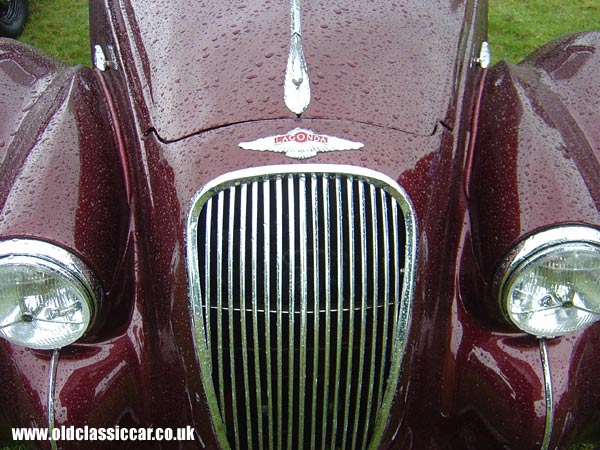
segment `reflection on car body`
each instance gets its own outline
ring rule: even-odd
[[[490,68],[486,1],[366,2],[170,2],[167,9],[140,0],[106,0],[90,3],[93,68],[67,67],[23,43],[1,40],[0,85],[3,90],[0,181],[0,418],[3,427],[194,428],[194,442],[153,442],[155,448],[264,449],[545,449],[566,448],[598,429],[600,316],[600,190],[598,161],[600,110],[598,74],[600,33],[571,34],[543,46],[518,65],[501,62]],[[83,441],[38,442],[41,448],[86,448]],[[103,448],[139,448],[140,442],[103,442]]]

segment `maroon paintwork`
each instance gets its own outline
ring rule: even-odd
[[[539,449],[545,429],[544,383],[537,339],[516,331],[498,320],[491,284],[499,260],[518,239],[550,224],[574,222],[600,226],[600,83],[600,34],[590,33],[563,38],[539,50],[518,67],[502,62],[487,72],[475,62],[487,33],[487,1],[435,0],[395,6],[384,1],[347,3],[303,1],[303,39],[314,99],[300,119],[286,109],[283,100],[283,81],[289,41],[288,2],[171,1],[167,9],[139,0],[104,0],[90,2],[91,43],[103,47],[111,66],[105,71],[66,67],[18,42],[0,40],[0,238],[34,237],[60,244],[82,256],[98,274],[107,294],[104,320],[92,336],[61,351],[57,373],[55,414],[56,426],[195,427],[196,443],[117,443],[114,448],[217,448],[208,412],[191,334],[184,241],[189,204],[196,191],[219,175],[243,168],[282,164],[304,164],[280,154],[248,152],[237,144],[300,127],[365,143],[363,151],[323,153],[307,162],[355,165],[376,170],[396,179],[410,196],[417,214],[419,251],[411,327],[401,381],[380,449]],[[565,448],[582,433],[599,426],[600,394],[600,328],[596,324],[585,331],[550,341],[549,351],[554,373],[555,417],[551,448]],[[0,426],[46,426],[49,353],[22,348],[0,341]],[[61,448],[89,448],[89,443],[60,443]]]

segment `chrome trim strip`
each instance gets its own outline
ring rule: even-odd
[[[290,0],[290,10],[291,30],[290,45],[285,77],[284,92],[284,101],[289,110],[298,115],[300,115],[305,111],[311,101],[310,84],[306,60],[303,51],[301,37],[301,11],[300,0]]]
[[[204,334],[205,330],[205,326],[203,322],[203,317],[194,313],[203,309],[200,284],[188,283],[188,290],[192,309],[191,320],[194,346],[196,346],[196,355],[205,354],[211,349],[206,345],[206,340]],[[219,436],[225,435],[226,431],[223,424],[223,420],[216,395],[210,396],[206,395],[208,409],[213,417],[220,417],[220,420],[214,420],[213,425],[216,435]],[[192,245],[190,229],[188,224],[187,245],[187,260],[188,268],[195,267],[197,272],[195,277],[199,279],[199,260],[197,250],[198,246],[197,242]],[[211,376],[212,372],[210,364],[209,358],[198,358],[201,374]],[[191,247],[195,247],[196,253],[188,251]],[[230,448],[228,445],[223,448]]]
[[[540,449],[543,450],[548,450],[549,448],[552,435],[554,419],[554,401],[552,377],[549,359],[548,355],[547,342],[545,338],[540,338],[539,341],[540,355],[543,371],[545,386],[545,401],[546,411],[545,430],[543,440]]]
[[[293,166],[270,166],[253,169],[246,169],[224,175],[209,183],[195,195],[191,205],[186,233],[187,245],[187,267],[190,286],[191,318],[194,329],[194,340],[204,388],[213,422],[214,429],[221,449],[229,449],[233,445],[239,450],[241,431],[237,426],[241,418],[236,410],[237,401],[228,400],[227,395],[236,398],[235,358],[230,354],[231,374],[218,373],[213,379],[212,367],[210,362],[212,351],[208,346],[206,333],[208,329],[205,319],[206,311],[212,308],[207,299],[203,304],[200,280],[198,242],[199,217],[209,199],[214,197],[217,204],[216,223],[219,228],[216,233],[220,244],[215,248],[218,256],[214,265],[222,267],[225,278],[224,283],[217,283],[217,287],[212,286],[212,291],[216,293],[221,312],[217,312],[216,320],[220,321],[226,327],[225,321],[221,314],[229,314],[229,318],[240,315],[233,306],[235,299],[231,285],[239,280],[240,276],[235,276],[236,280],[232,279],[235,269],[232,262],[241,248],[233,237],[238,231],[239,223],[245,211],[237,215],[238,211],[246,209],[240,206],[243,202],[238,203],[239,192],[246,184],[261,183],[265,190],[265,198],[273,194],[272,187],[267,188],[273,181],[275,202],[270,204],[272,211],[271,220],[277,220],[276,226],[266,220],[262,225],[266,237],[268,232],[276,242],[276,261],[269,262],[271,250],[264,248],[264,268],[275,266],[277,279],[272,292],[277,294],[277,325],[275,329],[277,346],[276,367],[277,388],[271,387],[271,382],[265,381],[269,396],[273,394],[272,388],[279,392],[272,397],[268,396],[266,408],[277,409],[277,427],[273,423],[273,414],[269,413],[269,425],[274,431],[268,446],[262,441],[257,444],[261,448],[265,447],[284,448],[282,427],[288,428],[287,448],[297,448],[296,440],[300,433],[309,431],[297,429],[299,423],[286,419],[283,410],[282,394],[291,398],[287,413],[291,418],[296,410],[305,406],[294,405],[294,396],[299,387],[294,380],[298,374],[299,364],[301,376],[298,383],[306,383],[301,379],[309,372],[307,355],[303,349],[303,356],[295,360],[291,356],[287,361],[286,376],[290,377],[290,384],[283,380],[284,365],[282,348],[294,343],[294,330],[298,331],[294,324],[296,318],[292,299],[300,294],[301,304],[299,314],[302,330],[299,336],[310,341],[311,337],[307,327],[311,326],[309,316],[311,306],[307,304],[307,289],[312,289],[308,284],[311,279],[305,273],[311,265],[318,274],[320,261],[318,256],[308,253],[306,240],[297,235],[297,227],[306,231],[306,227],[319,228],[323,226],[324,230],[332,233],[330,241],[326,242],[322,250],[326,254],[324,271],[319,277],[332,272],[337,273],[337,281],[335,286],[328,282],[324,284],[325,294],[317,300],[324,298],[333,300],[337,297],[337,311],[345,311],[347,320],[336,320],[338,333],[331,330],[333,309],[329,300],[324,312],[325,332],[333,338],[334,333],[338,336],[328,343],[325,349],[327,367],[332,363],[331,356],[332,349],[329,344],[334,344],[338,348],[334,367],[336,373],[347,372],[348,366],[355,363],[341,364],[342,345],[341,336],[353,333],[352,320],[360,320],[355,307],[344,308],[344,298],[354,302],[354,293],[362,295],[361,312],[361,316],[376,314],[376,330],[372,330],[372,335],[376,337],[382,321],[392,327],[390,320],[395,317],[390,343],[384,342],[391,356],[389,372],[380,374],[377,395],[369,388],[372,401],[377,402],[377,415],[373,424],[368,426],[362,439],[362,449],[368,439],[370,443],[369,448],[375,448],[382,436],[387,423],[386,419],[395,394],[404,355],[410,319],[414,282],[414,272],[417,250],[416,219],[413,207],[403,189],[394,181],[388,177],[372,170],[340,165],[315,165],[308,164]],[[355,250],[361,252],[356,256],[365,259],[370,246],[374,246],[375,240],[368,242],[364,236],[371,228],[374,234],[389,231],[389,237],[378,243],[380,252],[392,252],[395,258],[403,261],[404,269],[395,261],[386,263],[369,273],[365,271],[355,279],[342,279],[347,277],[356,278],[345,273],[342,267],[345,263],[344,258],[354,259],[353,252],[349,250],[353,245],[361,246]],[[348,394],[359,392],[358,387],[342,386],[343,392],[339,389],[332,389],[333,401],[340,416],[344,415],[341,409],[352,410],[356,414],[364,414],[363,406],[352,403],[356,399],[348,400]],[[345,418],[337,417],[338,413],[330,415],[330,423],[323,423],[323,432],[322,448],[327,448],[326,439],[330,441],[331,448],[340,447],[336,442],[335,432],[326,430],[331,426],[336,430],[338,419],[344,420],[346,430],[352,413],[347,413]],[[379,316],[376,308],[367,305],[365,299],[369,292],[384,292],[383,296],[390,308],[389,315]],[[215,395],[214,381],[218,381],[222,388],[225,374],[231,379],[232,391],[223,398],[220,391],[218,401]],[[285,282],[287,283],[291,312],[287,315],[289,328],[284,329],[282,297]],[[258,228],[262,215],[255,218],[257,205],[253,203],[252,212],[248,214],[252,223],[249,232],[253,239],[260,235]],[[327,211],[318,220],[310,210],[305,218],[298,217],[295,212],[298,208],[298,202],[315,211],[322,208]],[[359,201],[353,192],[357,185],[363,202],[371,202],[371,206],[355,213],[352,205],[359,205]],[[295,189],[294,181],[304,177],[305,181],[301,183],[310,192],[311,198],[307,198]],[[228,440],[224,417],[229,417],[228,423],[235,422],[235,435],[232,439],[235,443]],[[218,357],[224,359],[223,351],[225,335],[220,334],[217,352]],[[251,264],[253,273],[261,265],[248,262],[248,267],[243,266],[247,263],[240,262],[240,272],[244,274]],[[324,176],[322,183],[310,182],[306,183],[307,174]],[[377,286],[369,285],[371,276],[378,279],[377,270],[385,271]],[[261,312],[252,296],[252,320],[256,320],[257,314]],[[403,239],[404,230],[400,231],[400,221],[397,214],[402,214],[406,231],[406,243]],[[308,396],[304,401],[313,401],[312,409],[303,410],[302,415],[315,410],[314,400],[315,396],[313,387],[312,399]],[[299,264],[292,257],[284,261],[284,253],[288,251],[299,256]],[[286,224],[302,220],[304,225],[283,228],[284,218]],[[264,278],[265,286],[269,286],[272,281],[268,270],[264,270]],[[382,223],[372,224],[368,221],[379,215],[384,214]],[[295,276],[300,277],[303,288],[296,294],[297,284]],[[325,201],[318,195],[316,187],[322,185]],[[380,207],[374,189],[381,189],[381,205]],[[331,246],[337,244],[335,261],[329,261],[333,255]],[[319,236],[317,232],[313,237],[313,245],[319,246]],[[229,339],[232,343],[236,338],[229,326]],[[362,374],[363,380],[368,379],[374,380],[373,374]],[[360,445],[360,436],[353,432],[353,439]],[[243,338],[248,346],[252,333],[250,333]],[[367,355],[356,355],[356,361],[363,358],[368,362]],[[368,194],[364,193],[366,184],[372,185]],[[310,423],[306,425],[313,431],[317,424]],[[364,237],[354,243],[354,234]],[[371,438],[367,439],[368,429],[372,426]],[[251,424],[245,433],[256,430]],[[312,386],[317,386],[316,376],[313,376]],[[218,292],[227,289],[226,298]],[[390,296],[393,291],[395,294],[392,306]],[[387,213],[392,220],[391,224],[387,224]],[[351,184],[350,178],[357,180],[356,185]],[[215,206],[212,206],[212,216],[214,221]],[[284,281],[280,275],[288,271]],[[229,302],[228,307],[222,303],[227,298]],[[352,361],[352,354],[343,356]],[[245,394],[254,400],[254,393]],[[285,262],[291,268],[283,270]],[[358,275],[361,267],[367,267],[359,265],[356,269]],[[223,257],[228,257],[228,263],[224,264]],[[345,246],[349,255],[343,256]],[[318,279],[313,279],[316,287],[319,283]],[[257,366],[265,364],[261,358]],[[339,216],[333,211],[344,211]],[[284,212],[284,194],[287,199]],[[248,311],[247,306],[237,308]],[[228,205],[225,193],[228,188]],[[252,245],[251,252],[258,253]],[[284,239],[289,239],[288,243],[284,246]],[[313,317],[312,321],[319,321],[318,317]],[[263,310],[270,311],[268,304]],[[369,254],[369,260],[373,260],[373,255]],[[349,285],[353,295],[348,294],[349,290]],[[229,237],[224,235],[229,229]],[[359,229],[354,231],[357,222]],[[314,367],[313,375],[318,373]],[[341,218],[346,212],[348,217]],[[282,393],[284,386],[287,394]],[[231,407],[234,411],[225,411]],[[364,329],[361,333],[366,338]],[[277,407],[270,402],[277,402]],[[298,264],[302,270],[298,272]],[[360,346],[361,354],[364,347]],[[222,246],[228,246],[226,251]],[[401,256],[399,251],[405,251]],[[225,282],[230,284],[225,288]],[[356,303],[361,302],[357,297]],[[333,293],[334,287],[338,291]],[[324,307],[317,307],[322,311]],[[387,354],[384,348],[383,355]],[[365,371],[372,370],[366,367]],[[369,354],[372,362],[373,356]],[[331,198],[326,197],[331,193]],[[319,202],[323,203],[315,207]],[[256,438],[253,445],[256,446]],[[254,193],[256,188],[252,187]]]
[[[47,406],[48,410],[48,428],[52,450],[57,450],[57,443],[53,436],[53,431],[55,427],[55,394],[56,380],[60,349],[54,349],[51,357],[49,369],[48,392]]]
[[[301,9],[300,0],[290,0],[290,10],[291,32],[292,36],[293,34],[302,35],[301,28]]]
[[[240,311],[247,312],[251,312],[254,310],[250,307],[246,307],[246,309],[242,309],[238,307],[233,307],[231,311],[240,312]],[[354,310],[360,312],[362,311],[361,305],[356,305]],[[301,316],[302,312],[300,309],[293,312],[297,316]],[[257,313],[264,313],[266,310],[263,308],[257,309]],[[306,314],[314,314],[314,311],[308,309]],[[338,308],[331,309],[330,307],[330,312],[338,312]],[[287,316],[290,312],[285,310],[281,313]],[[351,310],[348,308],[343,308],[342,311],[347,312]],[[214,310],[218,309],[218,307],[210,306],[210,309]],[[367,305],[366,309],[371,311],[371,306]],[[316,312],[322,313],[327,311],[326,310],[320,310]]]
[[[401,349],[402,355],[404,355],[411,316],[414,285],[414,270],[416,266],[417,251],[416,234],[417,229],[416,216],[410,204],[408,209],[400,203],[405,221],[406,231],[404,278],[402,283],[398,277],[394,277],[394,296],[396,300],[394,305],[393,338],[396,347]],[[399,202],[392,202],[392,213],[393,228],[392,233],[394,245],[394,264],[401,260],[398,251],[399,236],[398,209]],[[391,359],[395,366],[390,369],[389,379],[399,379],[402,359]],[[386,424],[382,417],[378,416],[373,435],[380,438],[383,434]],[[391,405],[395,394],[388,389],[384,393],[380,406]],[[369,449],[376,449],[372,445]],[[378,440],[374,437],[374,443]]]

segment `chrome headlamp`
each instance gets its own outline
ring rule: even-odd
[[[554,337],[584,329],[600,319],[600,231],[586,226],[573,225],[551,228],[535,234],[521,241],[506,258],[497,273],[495,283],[502,312],[508,321],[523,331],[539,337]]]
[[[19,345],[37,349],[56,349],[70,344],[81,338],[92,325],[97,312],[102,293],[95,276],[82,260],[63,248],[43,241],[20,239],[0,242],[0,337]]]

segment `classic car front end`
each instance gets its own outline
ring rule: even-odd
[[[31,47],[12,41],[1,41],[0,80],[4,96],[0,134],[0,337],[0,426],[64,429],[158,430],[193,429],[192,440],[112,441],[52,440],[36,444],[46,448],[372,449],[562,449],[600,429],[600,362],[596,356],[600,340],[600,169],[598,159],[600,135],[599,33],[571,35],[544,46],[517,66],[505,63],[488,68],[487,2],[439,0],[418,3],[246,2],[174,2],[162,9],[141,0],[106,0],[90,2],[92,68],[66,67]]]

